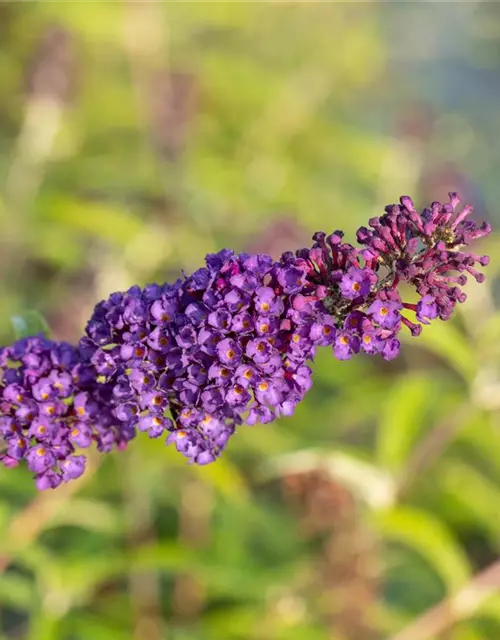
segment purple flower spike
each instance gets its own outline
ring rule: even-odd
[[[218,459],[239,424],[269,423],[279,416],[290,416],[313,384],[307,363],[322,346],[331,346],[337,359],[346,360],[361,352],[391,360],[400,353],[399,330],[418,336],[429,320],[450,318],[457,303],[467,299],[462,289],[470,277],[481,283],[485,276],[476,268],[488,265],[489,257],[467,252],[468,244],[489,234],[490,224],[473,222],[471,206],[461,207],[458,195],[452,192],[448,203],[435,202],[420,213],[407,195],[357,231],[360,249],[346,242],[342,231],[314,233],[312,247],[285,252],[277,262],[267,255],[235,254],[228,249],[206,256],[205,266],[171,284],[134,286],[97,304],[78,348],[36,337],[22,339],[0,350],[0,434],[3,444],[0,460],[7,468],[26,460],[39,488],[53,488],[84,473],[84,457],[77,452],[94,444],[102,452],[125,448],[139,429],[155,439],[163,435],[189,462],[204,465]],[[414,288],[419,298],[415,304],[401,300],[400,283]],[[407,312],[415,313],[417,323],[407,317]]]

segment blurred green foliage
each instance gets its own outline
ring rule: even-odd
[[[438,634],[422,628],[400,640],[491,640],[500,637],[500,599],[495,588],[461,591],[477,572],[494,563],[500,551],[500,389],[499,312],[494,307],[500,267],[494,259],[486,285],[468,287],[469,299],[453,322],[426,327],[419,340],[408,338],[401,357],[391,364],[365,357],[341,364],[325,349],[314,362],[315,386],[294,417],[273,426],[242,428],[221,460],[207,468],[191,468],[170,448],[140,438],[128,451],[96,461],[81,482],[37,497],[27,468],[0,471],[0,638],[7,640],[384,640],[434,604],[460,593]],[[21,334],[40,321],[25,309],[38,309],[48,317],[54,337],[76,341],[96,301],[131,284],[167,280],[200,265],[204,254],[225,247],[273,252],[301,247],[316,228],[353,230],[401,192],[427,195],[423,172],[435,139],[419,139],[418,116],[409,131],[382,131],[370,123],[390,82],[390,43],[383,36],[386,13],[374,3],[248,3],[44,2],[0,3],[0,333],[4,342],[12,340],[10,317]],[[481,250],[496,257],[499,240],[493,237]]]

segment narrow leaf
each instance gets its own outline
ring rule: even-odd
[[[470,576],[470,567],[465,553],[446,526],[430,513],[409,507],[400,507],[373,514],[375,522],[386,539],[402,543],[420,554],[440,577],[446,586],[449,593],[454,592],[466,583]]]

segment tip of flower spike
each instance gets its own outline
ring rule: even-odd
[[[321,246],[325,244],[326,233],[321,231],[315,232],[311,238]]]
[[[451,207],[454,209],[460,204],[461,200],[457,192],[450,192],[448,193]]]
[[[401,196],[400,198],[400,202],[404,207],[410,211],[414,211],[414,203],[412,199],[408,196]]]
[[[484,221],[480,228],[483,236],[489,235],[492,231],[492,227],[490,223]]]
[[[327,243],[331,246],[339,245],[342,241],[344,234],[342,231],[337,230],[332,233],[333,234],[328,235],[326,239]]]

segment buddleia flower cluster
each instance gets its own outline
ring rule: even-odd
[[[274,262],[269,256],[240,254],[224,250],[206,257],[206,266],[185,279],[160,287],[133,288],[123,294],[116,294],[98,305],[87,327],[87,336],[81,343],[97,370],[113,388],[115,416],[156,438],[168,432],[167,441],[173,443],[190,461],[205,464],[213,461],[225,447],[236,426],[242,424],[268,423],[282,415],[290,415],[311,385],[311,370],[305,363],[313,356],[315,344],[321,343],[324,332],[334,333],[330,316],[324,312],[322,335],[315,336],[304,330],[303,316],[292,308],[293,294],[300,292],[305,283],[305,275],[302,270],[285,262]]]
[[[448,320],[456,304],[467,299],[462,289],[470,276],[482,283],[484,277],[475,266],[487,266],[489,259],[463,250],[474,240],[489,234],[489,224],[479,225],[467,218],[473,208],[459,209],[459,197],[452,193],[448,204],[436,203],[419,213],[410,198],[404,197],[357,231],[358,247],[345,242],[342,231],[314,233],[312,247],[284,253],[278,261],[264,254],[237,254],[227,249],[206,256],[204,267],[172,284],[135,286],[98,303],[77,348],[36,337],[21,341],[0,351],[0,433],[5,445],[0,457],[5,466],[13,466],[25,457],[39,488],[53,487],[84,472],[84,456],[77,451],[94,443],[103,452],[122,448],[140,431],[171,444],[192,463],[209,464],[219,457],[238,426],[270,423],[278,417],[291,415],[313,383],[309,365],[318,347],[330,347],[338,360],[346,360],[360,353],[394,359],[400,351],[399,331],[408,329],[414,337],[433,319]],[[417,291],[418,302],[404,302],[399,291],[403,283]]]
[[[5,446],[0,458],[6,467],[14,467],[24,458],[34,475],[38,489],[54,488],[67,481],[79,477],[85,470],[85,456],[77,452],[95,443],[100,452],[108,452],[115,446],[121,449],[136,432],[115,418],[110,407],[111,389],[106,385],[96,385],[96,372],[92,365],[82,359],[77,348],[63,342],[57,343],[40,336],[36,336],[20,340],[0,350],[0,436]]]
[[[381,354],[387,361],[398,355],[400,344],[397,335],[404,326],[416,337],[421,333],[422,326],[437,318],[444,320],[449,319],[457,303],[465,302],[467,296],[462,289],[470,276],[478,282],[484,282],[484,275],[476,270],[475,265],[486,266],[489,262],[489,256],[479,256],[464,250],[472,241],[488,235],[492,229],[488,223],[477,224],[466,217],[473,211],[469,205],[457,212],[460,201],[456,193],[449,193],[450,203],[443,204],[435,202],[419,214],[408,196],[402,196],[399,205],[386,206],[386,213],[369,221],[370,228],[362,227],[357,231],[358,249],[342,242],[343,233],[339,231],[328,236],[321,232],[314,235],[314,246],[310,249],[302,249],[289,258],[291,264],[305,268],[307,282],[298,301],[294,301],[294,306],[303,305],[305,314],[312,318],[315,312],[322,313],[326,310],[334,320],[336,330],[333,345],[334,355],[341,360],[348,359],[361,351],[368,354]],[[419,299],[417,303],[404,302],[401,297],[400,284],[410,285],[416,292]],[[316,292],[324,286],[322,299],[307,293],[309,289]],[[411,314],[415,314],[415,321],[411,321]]]

